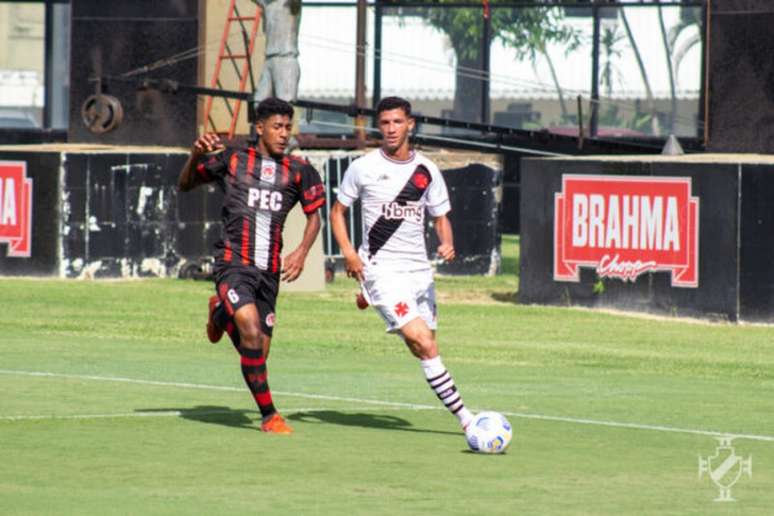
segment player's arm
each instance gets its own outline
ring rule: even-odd
[[[349,277],[353,277],[359,281],[363,281],[363,264],[349,238],[345,216],[347,209],[345,205],[337,200],[331,210],[329,219],[334,236],[345,259],[345,268]]]
[[[306,215],[306,223],[303,234],[302,240],[297,248],[283,259],[282,279],[287,282],[291,282],[298,278],[303,270],[306,258],[319,232],[321,226],[321,222],[319,213],[316,209],[315,211]]]
[[[197,173],[196,168],[204,155],[211,152],[215,152],[224,149],[224,146],[217,135],[213,133],[206,133],[195,140],[193,144],[187,161],[180,173],[178,183],[179,191],[186,192],[206,182],[201,175]]]
[[[440,243],[437,249],[438,255],[444,260],[448,262],[452,261],[455,257],[455,252],[453,240],[453,234],[451,222],[445,214],[434,218],[434,227]]]

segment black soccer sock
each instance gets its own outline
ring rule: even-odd
[[[241,348],[241,367],[244,378],[258,406],[263,418],[270,416],[276,412],[267,380],[267,370],[265,360],[260,349],[256,350],[244,348]]]
[[[237,328],[235,323],[231,320],[229,320],[225,327],[226,332],[229,336],[232,343],[237,352],[241,354],[240,345],[241,347],[241,340],[238,328]]]
[[[212,318],[213,322],[221,329],[226,329],[227,325],[232,319],[224,305],[224,304],[221,300],[216,306],[215,310],[213,311]]]
[[[217,327],[225,331],[229,336],[233,345],[238,353],[240,351],[240,346],[241,342],[240,335],[232,316],[228,312],[223,302],[220,302],[215,309],[212,316],[213,321]]]

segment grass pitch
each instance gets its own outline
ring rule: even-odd
[[[226,341],[210,346],[203,333],[210,284],[167,280],[120,282],[1,280],[0,291],[0,511],[4,514],[368,514],[771,514],[774,502],[774,332],[771,327],[692,323],[621,316],[571,309],[522,306],[512,302],[519,282],[513,271],[494,278],[439,278],[441,351],[469,407],[504,411],[514,425],[514,440],[506,456],[485,456],[469,453],[455,419],[443,410],[425,383],[420,368],[396,337],[386,335],[376,313],[354,309],[354,285],[341,276],[323,294],[281,294],[269,372],[276,403],[297,431],[291,437],[259,433],[259,415],[242,381],[236,353]],[[744,476],[731,488],[735,503],[714,502],[719,490],[708,476],[698,477],[699,458],[714,455],[718,443],[712,432],[742,434],[732,441],[737,455],[753,459],[752,477]],[[517,241],[507,238],[505,268],[516,271]],[[710,463],[715,472],[726,455]]]

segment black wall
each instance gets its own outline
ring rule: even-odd
[[[588,161],[527,159],[522,162],[521,233],[521,271],[519,299],[523,302],[604,307],[679,315],[708,317],[712,319],[774,321],[774,246],[770,243],[774,230],[774,164]],[[553,281],[554,194],[562,190],[561,176],[568,173],[691,177],[692,195],[699,198],[699,288],[672,288],[669,271],[643,274],[632,284],[616,279],[604,279],[600,285],[595,270],[581,267],[581,283]]]
[[[442,170],[442,174],[447,185],[452,209],[449,215],[454,234],[456,259],[449,263],[438,263],[437,271],[444,274],[484,274],[499,272],[499,261],[502,230],[498,226],[501,204],[498,191],[502,188],[502,172],[480,164],[472,164],[462,168]],[[433,258],[439,243],[434,229],[429,228],[426,235],[428,251]]]
[[[25,152],[0,152],[0,160],[27,161],[27,176],[33,179],[32,258],[5,258],[5,246],[0,246],[0,275],[62,275],[68,277],[123,277],[175,275],[186,261],[196,261],[211,256],[215,242],[220,238],[222,194],[215,185],[207,185],[183,194],[176,189],[178,174],[187,159],[187,153],[175,151],[155,153],[122,152],[117,148],[111,152],[78,151],[66,148],[57,152],[41,152],[35,149]],[[500,232],[498,226],[500,202],[501,171],[475,164],[442,172],[447,183],[453,208],[450,217],[454,228],[457,259],[453,263],[438,266],[441,272],[452,274],[484,274],[497,269],[499,261]],[[342,175],[347,164],[332,157],[328,164],[330,176],[337,177],[331,166],[340,166]],[[355,207],[355,241],[360,242],[359,202]],[[433,254],[438,244],[434,231],[428,229],[429,251]],[[333,181],[330,187],[333,199],[337,185]],[[339,249],[335,248],[325,254],[335,254]]]
[[[95,92],[95,84],[88,79],[97,75],[119,75],[198,46],[198,0],[171,0],[167,1],[141,0],[110,2],[102,0],[71,0],[72,16],[70,111],[69,142],[95,142],[112,144],[177,145],[189,146],[196,135],[196,97],[190,93],[164,94],[154,91],[138,91],[134,85],[116,82],[108,84],[106,92],[118,98],[123,106],[125,114],[122,125],[111,132],[100,135],[91,133],[81,121],[81,108],[85,100]],[[146,76],[172,78],[182,83],[197,84],[197,58],[158,69]]]
[[[187,158],[186,153],[133,153],[41,152],[32,150],[28,152],[0,152],[0,160],[27,162],[27,177],[33,178],[33,203],[32,254],[30,258],[7,258],[5,246],[0,246],[0,275],[53,275],[99,277],[174,275],[185,259],[194,261],[211,255],[213,245],[220,235],[221,192],[215,186],[206,186],[181,195],[176,188],[178,174]]]
[[[17,257],[7,257],[7,245],[0,245],[0,275],[58,275],[59,228],[56,222],[60,217],[59,175],[60,165],[60,153],[42,153],[2,152],[0,156],[1,161],[23,161],[27,163],[26,177],[31,178],[33,182],[32,187],[33,204],[32,209],[32,233],[31,256],[27,258]]]
[[[743,315],[751,319],[774,320],[774,166],[747,165],[742,168],[741,202],[740,261],[740,309]]]
[[[211,254],[212,246],[221,233],[219,220],[221,192],[213,187],[204,187],[185,194],[177,192],[177,174],[186,161],[186,154],[68,154],[65,164],[64,191],[66,208],[61,221],[63,228],[62,247],[63,269],[66,276],[75,277],[82,275],[97,277],[148,276],[174,273],[182,259],[194,260]]]
[[[526,156],[513,153],[507,153],[503,155],[503,190],[502,203],[499,221],[502,233],[513,234],[518,234],[520,231],[520,212],[519,208],[520,200],[520,176],[521,158]]]
[[[712,151],[770,153],[774,152],[774,60],[771,53],[774,48],[774,8],[772,0],[712,0],[711,8],[708,70],[709,78],[709,109],[707,114],[709,126],[709,137],[707,148]]]

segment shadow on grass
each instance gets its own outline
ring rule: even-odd
[[[345,413],[337,411],[327,410],[316,410],[295,413],[287,416],[288,420],[306,423],[322,423],[369,428],[406,431],[411,432],[441,434],[459,436],[461,432],[454,432],[424,429],[412,427],[411,423],[405,419],[390,415],[367,413]]]
[[[346,413],[329,410],[315,410],[310,411],[282,413],[287,420],[314,424],[331,424],[391,430],[397,430],[422,433],[432,433],[459,436],[461,432],[454,432],[414,428],[408,420],[390,415],[367,413]],[[255,410],[234,409],[224,406],[200,405],[189,408],[168,408],[136,409],[135,413],[154,413],[158,414],[167,413],[188,420],[202,423],[254,430],[260,430],[260,414]]]
[[[223,406],[203,405],[190,408],[168,408],[138,409],[134,412],[141,413],[176,413],[180,418],[203,423],[212,424],[237,428],[242,428],[254,430],[259,430],[260,426],[260,415],[254,410],[238,410]]]
[[[516,304],[519,304],[519,294],[516,290],[515,292],[495,292],[491,294],[492,299],[499,302],[504,302]]]

